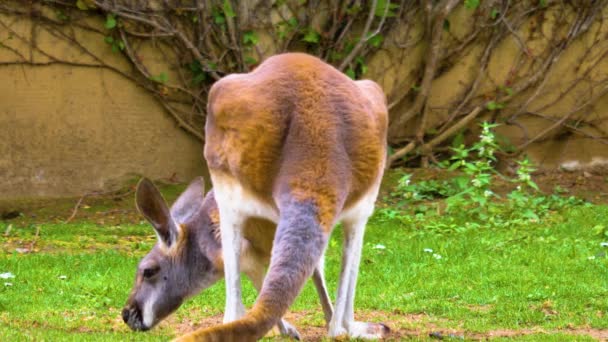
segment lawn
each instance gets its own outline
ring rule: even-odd
[[[608,241],[608,205],[573,204],[515,227],[477,224],[462,214],[455,217],[444,214],[425,215],[404,213],[399,217],[386,214],[386,210],[378,210],[368,224],[357,291],[355,313],[361,320],[380,321],[390,325],[395,339],[513,339],[527,341],[608,339],[608,247],[601,243]],[[63,222],[72,212],[71,206],[61,207],[60,219],[24,216],[14,220],[0,221],[0,273],[8,273],[0,281],[0,341],[38,340],[65,341],[167,340],[196,327],[220,321],[224,303],[224,283],[220,283],[188,302],[167,320],[149,332],[141,333],[131,332],[119,316],[130,290],[137,262],[155,243],[154,233],[133,211],[131,194],[116,202],[91,203],[83,205],[75,219],[68,223]],[[305,340],[320,340],[324,334],[322,313],[313,287],[309,282],[287,316],[299,329]],[[327,254],[326,274],[331,293],[335,293],[339,267],[341,239],[339,227],[333,234]],[[255,299],[255,293],[249,283],[244,284],[244,302],[251,304]],[[165,187],[163,191],[171,200],[184,187]],[[381,198],[380,208],[394,204]],[[49,206],[38,211],[49,214]],[[113,205],[124,209],[114,211]]]

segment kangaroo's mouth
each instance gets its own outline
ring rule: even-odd
[[[152,327],[147,326],[143,323],[143,319],[141,311],[136,305],[131,307],[127,307],[123,309],[122,314],[123,321],[134,331],[147,331]]]

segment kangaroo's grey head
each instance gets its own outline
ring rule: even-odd
[[[186,298],[194,295],[213,284],[222,277],[221,246],[213,231],[209,213],[214,208],[204,198],[204,184],[202,178],[193,181],[172,206],[170,210],[158,190],[150,180],[144,178],[138,184],[136,194],[136,204],[140,212],[150,223],[154,229],[158,238],[157,242],[153,248],[139,263],[135,279],[135,283],[122,314],[123,320],[132,330],[148,330],[178,308]]]

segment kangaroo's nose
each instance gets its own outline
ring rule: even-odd
[[[125,323],[128,323],[129,317],[129,309],[125,308],[124,310],[123,308],[122,314],[122,318]]]

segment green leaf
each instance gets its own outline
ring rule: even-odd
[[[492,9],[490,15],[491,19],[496,19],[497,15],[498,17],[499,11],[496,9]]]
[[[236,17],[236,14],[233,9],[231,4],[230,0],[224,0],[223,5],[223,9],[224,13],[228,18],[232,18]]]
[[[384,17],[386,11],[386,17],[394,17],[396,16],[395,9],[399,8],[399,4],[393,4],[388,0],[378,0],[377,3],[375,10],[374,15],[378,17]]]
[[[311,28],[309,28],[307,32],[303,38],[301,39],[304,41],[312,44],[316,44],[319,42],[320,38],[320,34],[313,29]]]
[[[114,38],[111,36],[106,36],[104,39],[105,42],[109,44],[112,44],[114,42]]]
[[[165,72],[161,72],[158,76],[152,76],[151,79],[156,82],[161,83],[167,83],[168,81],[168,76]]]
[[[349,77],[354,80],[356,78],[356,74],[354,70],[352,68],[348,68],[350,69],[346,70],[345,74]]]
[[[492,110],[502,109],[504,108],[504,104],[498,103],[494,101],[489,101],[486,105],[487,109],[494,111]]]
[[[76,5],[77,8],[84,11],[88,10],[89,8],[86,1],[84,0],[77,0]]]
[[[445,19],[443,23],[443,29],[446,31],[450,31],[450,21],[447,19]]]
[[[474,10],[478,8],[480,4],[480,0],[465,0],[464,2],[465,8],[469,9],[473,9]]]
[[[243,43],[247,45],[247,44],[252,45],[257,45],[259,41],[259,37],[257,35],[254,31],[248,31],[243,34]]]
[[[250,56],[246,56],[244,60],[245,64],[250,65],[254,65],[258,63],[258,60]]]
[[[462,145],[464,145],[464,131],[461,130],[454,138],[452,141],[452,147],[458,147]]]
[[[115,15],[111,14],[108,14],[106,18],[105,25],[105,26],[107,29],[111,29],[115,28],[117,23]]]
[[[384,37],[380,34],[375,34],[375,35],[368,37],[367,42],[372,46],[378,48],[382,43],[384,39]]]
[[[547,7],[547,1],[545,0],[539,0],[539,3],[541,7]]]
[[[219,25],[225,24],[226,21],[224,16],[222,15],[216,15],[218,16],[214,16],[214,22]]]

